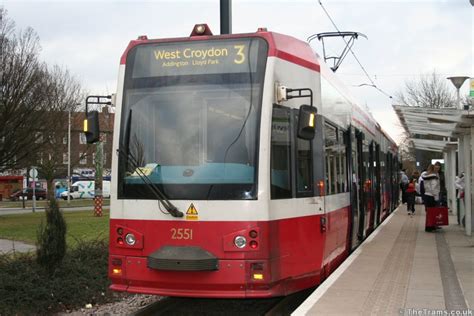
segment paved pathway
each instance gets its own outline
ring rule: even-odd
[[[375,236],[371,237],[344,262],[339,269],[316,289],[314,293],[295,311],[293,315],[428,315],[427,310],[439,312],[431,315],[443,315],[443,311],[460,310],[466,312],[474,307],[474,239],[464,235],[463,230],[457,225],[455,216],[450,216],[450,225],[438,231],[430,233],[424,231],[425,214],[423,206],[418,205],[414,217],[406,215],[406,206],[401,206],[388,221],[384,222]]]
[[[13,252],[26,252],[33,251],[37,248],[34,245],[28,244],[18,241],[14,241],[10,240],[0,239],[0,255]]]

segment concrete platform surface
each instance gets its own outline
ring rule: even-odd
[[[474,238],[466,236],[463,229],[457,223],[456,216],[449,215],[450,225],[434,232],[424,232],[425,213],[423,205],[417,205],[415,215],[411,216],[406,213],[406,205],[402,205],[326,280],[310,296],[292,315],[443,315],[451,315],[449,311],[458,311],[454,315],[473,315],[474,301]]]

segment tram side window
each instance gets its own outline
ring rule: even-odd
[[[364,192],[368,194],[369,193],[370,193],[372,189],[371,176],[371,167],[370,154],[370,150],[368,141],[364,140],[363,143],[363,173],[364,177],[363,181],[364,187]]]
[[[385,201],[384,197],[387,192],[386,173],[385,160],[386,162],[386,154],[382,151],[380,151],[379,164],[380,162],[380,183],[378,184],[380,188],[382,203],[382,211],[385,207]]]
[[[277,107],[273,107],[272,124],[271,147],[271,199],[283,199],[292,197],[291,182],[291,144],[290,113],[289,109]]]
[[[326,191],[326,195],[338,193],[337,186],[337,182],[338,178],[337,174],[337,170],[339,166],[339,148],[338,137],[336,128],[326,123],[324,128],[325,140],[325,151]]]
[[[381,185],[383,190],[385,191],[386,189],[385,180],[386,182],[386,166],[385,168],[386,155],[382,150],[380,153],[380,160],[379,158],[380,164],[380,177],[381,181],[380,185]]]
[[[339,155],[338,182],[339,192],[346,192],[348,191],[347,186],[348,188],[347,181],[347,175],[346,154],[346,147],[344,135],[342,130],[339,130],[338,138],[339,144]]]

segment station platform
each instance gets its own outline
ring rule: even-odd
[[[392,213],[364,243],[354,251],[348,259],[306,299],[291,315],[445,315],[473,315],[474,301],[474,238],[466,236],[461,226],[457,224],[456,216],[449,214],[449,225],[433,232],[425,232],[425,215],[424,206],[417,204],[415,216],[407,215],[406,205],[402,205]]]

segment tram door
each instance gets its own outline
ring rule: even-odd
[[[361,179],[362,145],[362,135],[359,131],[351,130],[351,162],[352,166],[351,171],[351,195],[352,217],[351,248],[354,249],[361,241],[363,237],[363,231],[362,226],[363,228],[364,217],[362,205],[362,198],[360,189],[361,185]]]
[[[374,223],[376,207],[375,202],[374,194],[376,186],[375,175],[375,171],[374,173],[375,168],[374,149],[374,142],[371,142],[368,146],[368,154],[367,152],[368,159],[364,162],[367,164],[366,171],[365,189],[366,199],[366,213],[368,213],[367,233],[370,233],[374,228]],[[366,149],[365,144],[364,146],[364,152]]]
[[[397,198],[395,194],[395,189],[393,179],[393,157],[392,155],[389,151],[386,156],[387,162],[387,173],[386,178],[387,176],[389,184],[388,186],[390,190],[389,193],[390,204],[389,207],[389,213],[390,213],[394,210],[395,206],[395,201]]]
[[[382,206],[383,184],[381,174],[381,169],[383,162],[380,158],[380,145],[376,143],[375,150],[375,196],[376,212],[375,223],[377,227],[380,222],[380,220],[381,214]]]
[[[365,238],[368,227],[369,229],[370,217],[370,212],[372,207],[371,202],[371,190],[372,185],[371,182],[370,163],[371,165],[370,156],[369,145],[368,141],[363,138],[365,138],[363,133],[359,132],[360,133],[356,133],[357,145],[357,149],[359,172],[359,205],[360,211],[358,239],[362,240]]]

